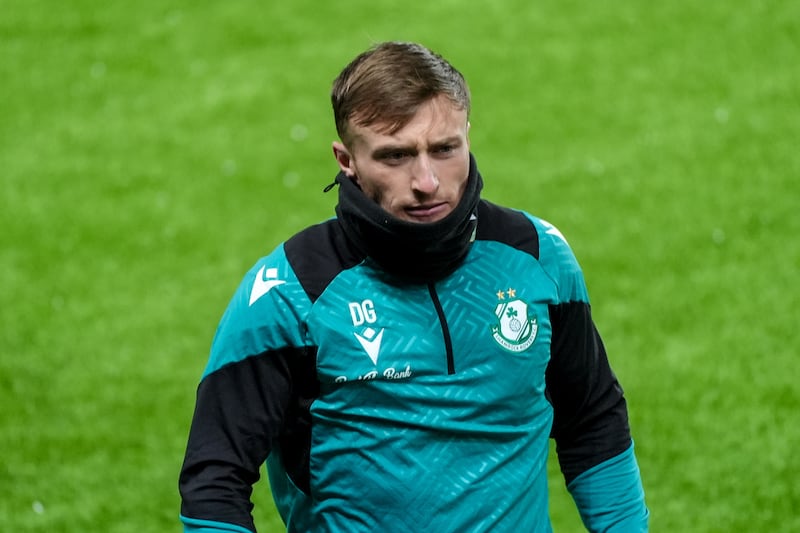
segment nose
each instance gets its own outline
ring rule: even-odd
[[[435,193],[439,185],[439,181],[436,175],[435,170],[430,159],[424,155],[419,155],[413,169],[412,184],[413,189],[420,193],[428,195]]]

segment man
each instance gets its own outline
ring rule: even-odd
[[[335,80],[331,99],[340,140],[332,145],[339,168],[337,217],[298,233],[260,261],[249,271],[221,320],[201,384],[180,481],[183,525],[188,532],[253,532],[250,493],[266,460],[274,500],[289,532],[424,531],[550,531],[546,467],[549,437],[555,438],[561,468],[586,526],[590,531],[646,531],[648,515],[628,425],[626,404],[594,325],[581,270],[559,231],[541,219],[481,200],[482,179],[469,150],[469,92],[462,76],[444,59],[416,43],[381,43],[355,58]]]

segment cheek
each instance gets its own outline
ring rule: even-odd
[[[381,183],[381,181],[375,178],[374,174],[358,172],[356,181],[359,186],[365,195],[372,200],[380,203],[381,198],[384,196],[384,188]]]
[[[455,160],[446,161],[440,170],[439,177],[440,181],[446,183],[446,186],[454,189],[463,187],[467,180],[469,169],[469,161],[467,158],[465,161]]]
[[[381,196],[382,196],[380,190],[376,188],[373,183],[363,183],[361,186],[362,190],[367,197],[376,202],[380,202]]]

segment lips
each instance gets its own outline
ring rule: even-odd
[[[449,212],[449,206],[446,202],[430,204],[406,208],[405,211],[410,218],[424,222],[431,222],[444,217]]]

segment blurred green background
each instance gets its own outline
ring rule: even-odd
[[[792,0],[579,2],[571,0],[352,2],[159,1],[123,2],[0,0],[0,530],[19,532],[158,532],[179,530],[177,481],[198,382],[218,319],[247,268],[293,232],[333,214],[335,195],[320,192],[337,171],[329,143],[336,137],[328,101],[329,84],[345,63],[376,40],[419,40],[448,58],[467,76],[473,93],[471,142],[486,183],[484,197],[543,216],[565,232],[585,270],[597,322],[626,393],[654,531],[684,532],[799,531],[800,340],[800,3]],[[582,530],[555,463],[551,464],[551,507],[556,533]],[[256,487],[256,519],[261,531],[280,531],[265,482]]]

